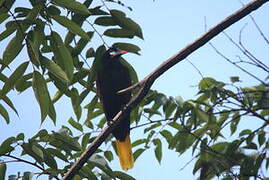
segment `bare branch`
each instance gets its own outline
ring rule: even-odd
[[[131,100],[122,111],[119,112],[113,119],[112,123],[103,130],[100,134],[92,143],[88,148],[81,156],[79,160],[75,163],[73,165],[63,178],[63,180],[68,180],[72,179],[75,175],[94,153],[97,149],[105,140],[115,127],[116,125],[120,123],[120,118],[124,116],[128,112],[129,112],[140,103],[147,94],[155,80],[159,77],[165,72],[172,67],[184,59],[196,50],[201,47],[231,25],[238,21],[260,7],[264,4],[269,1],[269,0],[255,0],[248,4],[244,7],[240,9],[225,19],[195,41],[187,46],[183,49],[167,60],[165,61],[151,73],[147,76],[139,83],[141,87],[138,92]]]

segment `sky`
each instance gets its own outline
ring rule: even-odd
[[[151,0],[137,1],[123,1],[127,5],[132,7],[133,11],[122,8],[129,16],[140,25],[143,31],[144,40],[137,39],[127,40],[122,39],[119,41],[131,42],[137,45],[141,48],[141,56],[131,54],[123,56],[135,69],[140,79],[142,79],[156,68],[160,64],[167,59],[202,35],[206,30],[212,27],[238,9],[242,6],[239,1],[225,0],[220,0],[216,1],[212,0],[171,0],[167,1],[161,0]],[[204,77],[213,77],[218,80],[228,82],[230,76],[240,76],[244,85],[249,86],[257,84],[257,82],[217,55],[210,46],[206,44],[188,57],[188,61],[184,60],[168,71],[163,75],[153,84],[152,88],[169,96],[180,96],[185,100],[197,97],[197,85],[201,79],[201,76],[192,64],[197,67]],[[70,116],[73,116],[71,102],[67,100],[61,101],[55,105],[59,110],[57,122],[57,126],[55,126],[48,120],[40,126],[40,114],[38,106],[31,89],[21,94],[12,91],[10,95],[15,102],[15,106],[19,112],[19,117],[11,113],[11,122],[8,126],[0,116],[0,142],[6,138],[17,134],[23,131],[29,138],[41,128],[45,128],[49,131],[57,131],[67,121]],[[193,179],[196,177],[192,173],[193,163],[191,163],[182,170],[179,170],[192,158],[190,153],[180,156],[176,153],[167,149],[167,144],[163,143],[163,158],[160,165],[155,158],[153,148],[147,151],[137,160],[133,169],[127,172],[137,179]],[[262,39],[248,16],[237,23],[233,25],[225,31],[237,41],[239,36],[240,30],[244,27],[242,35],[242,40],[246,46],[250,50],[268,65],[268,46]],[[235,60],[240,53],[224,35],[220,34],[211,41],[219,50],[229,57]],[[269,26],[268,22],[269,12],[269,2],[252,14],[257,23],[269,38]],[[8,170],[9,173],[17,172],[18,168],[22,171],[30,169],[21,164],[17,165],[13,164]],[[135,139],[143,134],[138,131],[134,131],[131,136]],[[113,161],[111,167],[115,170],[119,170],[119,166],[117,161]],[[260,72],[256,71],[254,73],[264,77],[267,75]],[[5,46],[8,41],[0,42],[1,47]],[[0,31],[4,30],[4,25],[0,24]],[[108,7],[112,8],[115,6],[107,3]],[[0,58],[4,49],[0,48]],[[17,58],[26,58],[22,55]],[[243,3],[250,2],[245,0]],[[24,7],[23,1],[20,1]],[[250,67],[249,71],[253,71]]]

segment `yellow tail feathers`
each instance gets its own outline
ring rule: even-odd
[[[117,140],[116,143],[117,151],[120,162],[121,167],[123,170],[127,170],[132,168],[134,165],[134,161],[132,152],[132,148],[130,138],[131,137],[127,136],[126,137],[124,141],[121,141]]]

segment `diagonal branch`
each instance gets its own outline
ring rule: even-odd
[[[81,156],[79,160],[75,163],[73,165],[68,172],[64,176],[63,180],[69,180],[73,178],[77,174],[80,169],[88,160],[105,140],[115,127],[120,121],[120,119],[125,113],[129,112],[140,103],[147,94],[155,80],[159,77],[165,72],[172,67],[184,59],[196,50],[201,47],[231,25],[238,21],[260,7],[264,4],[269,1],[269,0],[254,0],[245,6],[226,18],[221,22],[209,30],[209,31],[177,53],[173,56],[165,61],[151,73],[147,76],[141,81],[139,83],[140,88],[138,92],[131,100],[122,111],[119,112],[113,119],[113,123],[105,128],[104,129],[88,148]]]

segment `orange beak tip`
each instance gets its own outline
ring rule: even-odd
[[[125,54],[129,52],[128,51],[122,50],[121,49],[121,54]]]

